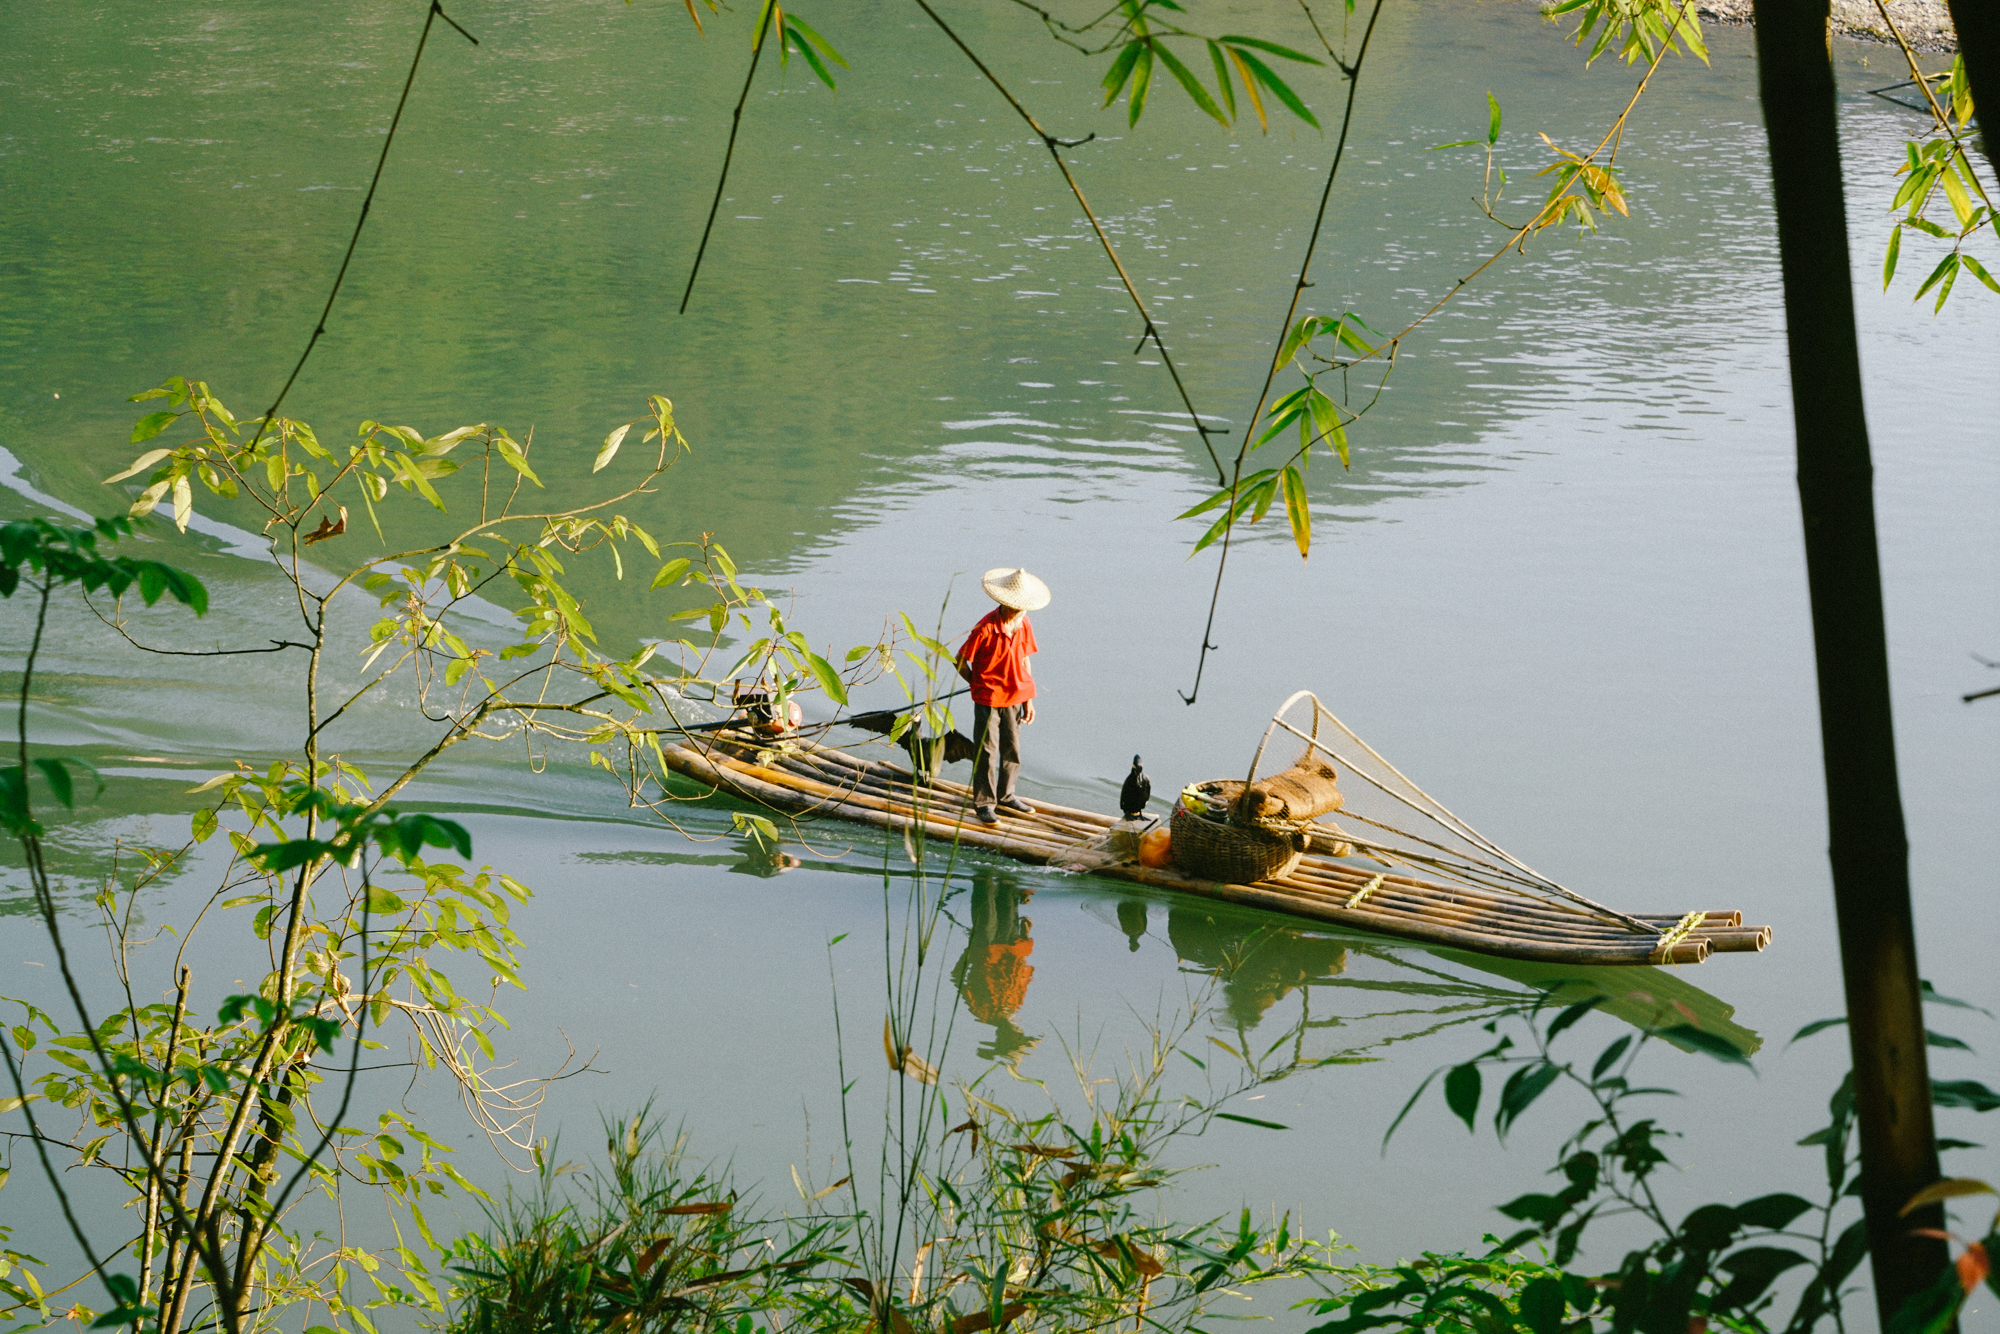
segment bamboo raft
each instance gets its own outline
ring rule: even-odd
[[[1771,943],[1770,926],[1745,926],[1738,910],[1626,914],[1593,903],[1537,875],[1432,804],[1455,839],[1415,837],[1360,815],[1365,828],[1314,826],[1308,855],[1288,875],[1251,884],[1222,883],[1124,860],[1091,865],[1091,873],[1176,893],[1259,908],[1340,928],[1499,957],[1582,966],[1700,963],[1716,952],[1757,952]],[[1000,811],[997,826],[976,820],[970,788],[936,774],[919,781],[907,767],[806,740],[729,729],[659,737],[669,768],[709,789],[802,819],[831,817],[1041,865],[1069,861],[1080,847],[1101,846],[1119,818],[1037,800],[1032,815]],[[1333,719],[1316,701],[1312,736],[1274,718],[1274,725],[1336,755],[1320,738],[1319,718]],[[1376,784],[1409,806],[1394,780],[1431,802],[1384,760],[1379,765],[1395,779]],[[1342,753],[1350,772],[1377,782]],[[1370,757],[1381,758],[1334,720]],[[1418,812],[1442,825],[1438,815],[1417,805]],[[1398,864],[1429,874],[1401,874]]]

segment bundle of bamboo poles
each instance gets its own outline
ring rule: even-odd
[[[1611,914],[1504,890],[1441,884],[1310,853],[1290,875],[1252,885],[1224,884],[1131,864],[1104,865],[1096,873],[1161,889],[1276,911],[1348,928],[1496,956],[1583,965],[1703,962],[1712,952],[1759,952],[1771,942],[1769,926],[1743,926],[1740,912]],[[942,777],[916,783],[908,769],[814,744],[777,744],[745,734],[720,732],[662,745],[669,767],[698,783],[801,818],[834,817],[1044,864],[1107,832],[1117,817],[1038,801],[1032,815],[1002,811],[997,826],[975,820],[970,788]]]

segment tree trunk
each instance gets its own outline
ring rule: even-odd
[[[1976,118],[1982,131],[1980,140],[1989,161],[2000,165],[2000,157],[1996,157],[1993,135],[1985,133],[1987,119],[2000,112],[2000,8],[1990,0],[1949,0],[1949,8],[1972,90]]]
[[[1828,28],[1829,0],[1753,0],[1760,92],[1770,145],[1797,444],[1797,461],[1817,670],[1833,883],[1857,1100],[1865,1210],[1881,1327],[1908,1298],[1931,1284],[1949,1259],[1943,1241],[1910,1236],[1913,1227],[1942,1227],[1941,1209],[1899,1218],[1904,1202],[1939,1178],[1909,886],[1907,845],[1897,777],[1869,451],[1856,335]]]

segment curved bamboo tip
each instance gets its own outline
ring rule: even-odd
[[[1710,940],[1705,936],[1693,936],[1674,943],[1666,952],[1655,951],[1652,962],[1664,964],[1694,964],[1704,962],[1709,956],[1713,948]]]
[[[1717,952],[1760,952],[1769,946],[1773,937],[1773,929],[1767,925],[1716,930],[1697,928]]]

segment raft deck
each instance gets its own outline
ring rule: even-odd
[[[1332,831],[1313,834],[1312,849],[1289,875],[1252,884],[1221,883],[1123,860],[1090,866],[1090,873],[1177,893],[1260,908],[1333,926],[1499,957],[1585,966],[1700,963],[1716,952],[1758,952],[1771,943],[1771,927],[1743,925],[1740,910],[1625,914],[1499,890],[1487,891],[1398,873],[1357,858],[1330,856],[1340,840]],[[1059,861],[1105,838],[1119,818],[1037,800],[1033,815],[1001,811],[998,825],[986,825],[974,817],[970,788],[940,776],[916,783],[909,768],[810,742],[764,738],[748,732],[720,731],[661,745],[673,770],[718,791],[801,818],[831,817],[981,849],[1035,865]]]

